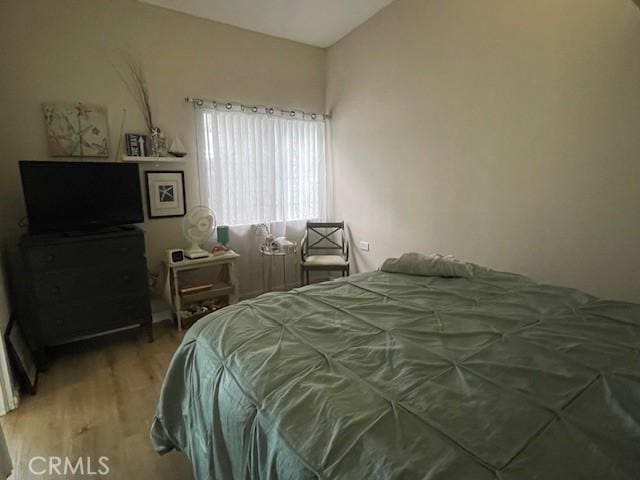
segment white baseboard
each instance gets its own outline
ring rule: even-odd
[[[167,310],[162,310],[155,312],[152,313],[152,323],[158,323],[164,321],[171,320],[172,322],[173,318],[171,309],[165,309]]]

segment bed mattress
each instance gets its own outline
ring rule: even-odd
[[[472,266],[473,278],[448,279],[376,272],[356,275],[287,292],[269,294],[231,306],[200,320],[185,336],[167,371],[151,433],[156,450],[161,454],[176,448],[189,456],[197,479],[392,479],[640,479],[640,305],[601,300],[576,290],[538,284],[522,276]]]

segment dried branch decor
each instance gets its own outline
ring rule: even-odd
[[[134,98],[138,107],[143,115],[149,132],[153,130],[153,125],[149,91],[145,76],[142,67],[141,62],[126,54],[125,61],[125,68],[126,72],[118,71],[119,76]]]

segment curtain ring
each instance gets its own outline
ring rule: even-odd
[[[198,106],[202,106],[204,103],[205,102],[201,99],[199,99],[196,101],[196,105]]]
[[[311,117],[314,121],[317,117],[316,113],[311,113]]]
[[[251,110],[253,113],[257,113],[258,109],[255,105],[254,107],[251,108]]]
[[[289,117],[294,117],[296,116],[296,112],[294,111],[290,111],[289,115],[291,116]]]
[[[267,109],[267,113],[270,115],[274,114],[274,109],[275,108],[271,107]]]
[[[231,110],[233,106],[231,103],[227,103],[226,105],[226,109],[229,110]]]

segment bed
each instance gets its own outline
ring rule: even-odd
[[[471,265],[472,278],[427,277],[377,271],[245,301],[200,320],[185,336],[167,371],[150,436],[159,454],[175,449],[189,456],[197,479],[392,479],[640,479],[640,305],[601,300],[576,290],[538,284],[522,276]]]

